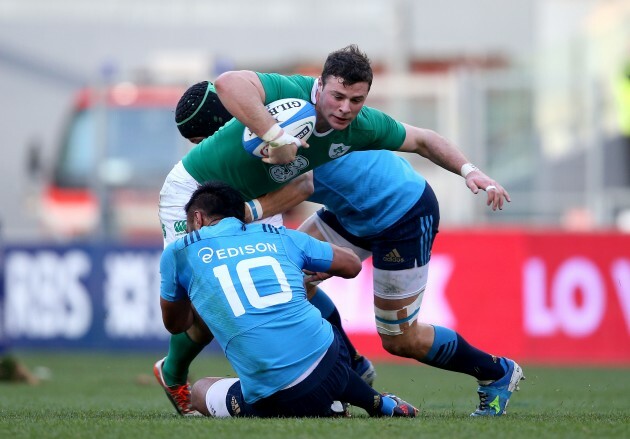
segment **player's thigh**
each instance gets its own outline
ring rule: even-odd
[[[325,417],[333,415],[331,407],[334,401],[341,400],[349,384],[351,370],[351,359],[346,345],[337,329],[333,327],[334,339],[325,354],[321,357],[313,370],[301,381],[253,404],[259,416],[316,417]]]
[[[375,314],[378,332],[387,335],[401,335],[411,327],[417,319],[428,279],[429,265],[433,243],[438,230],[439,214],[437,202],[433,193],[428,184],[422,197],[405,216],[371,240]]]
[[[191,396],[192,408],[207,416],[214,416],[211,411],[206,402],[206,396],[212,385],[219,381],[225,379],[221,377],[205,377],[195,382],[191,389]]]
[[[204,345],[208,344],[213,340],[214,336],[204,321],[200,316],[194,306],[192,306],[193,315],[194,317],[192,326],[186,331],[190,339],[196,343]]]
[[[170,172],[167,177],[160,192],[159,205],[159,217],[162,229],[164,240],[164,247],[187,233],[186,213],[184,209],[194,192],[199,186],[198,184],[183,167],[180,161]]]
[[[345,238],[336,230],[316,213],[314,213],[302,223],[298,229],[299,230],[317,239],[321,240],[340,246],[349,248],[363,261],[370,257],[372,255],[369,251],[354,244]]]
[[[374,307],[376,327],[379,334],[390,336],[398,336],[404,334],[416,323],[424,295],[428,274],[428,264],[420,267],[414,267],[401,270],[391,270],[373,269],[374,295]]]
[[[424,296],[428,274],[429,264],[419,267],[414,267],[401,270],[390,270],[374,269],[374,310],[376,327],[384,348],[391,354],[399,356],[419,359],[424,357],[430,348],[433,338],[433,327],[417,321]]]
[[[299,226],[297,230],[305,233],[317,239],[324,241],[326,240],[317,225],[318,216],[317,213],[313,213]]]
[[[242,393],[240,380],[237,378],[207,377],[199,380],[194,384],[191,391],[192,405],[194,409],[207,416],[224,418],[229,417],[256,416],[255,411],[250,404],[246,403]]]

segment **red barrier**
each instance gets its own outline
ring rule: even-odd
[[[630,235],[611,233],[576,234],[514,230],[494,231],[443,231],[438,235],[433,252],[428,285],[420,315],[422,321],[447,326],[457,331],[472,344],[493,354],[504,355],[526,362],[543,364],[630,365]],[[346,329],[361,352],[374,358],[394,359],[380,347],[380,340],[374,329],[372,302],[371,261],[366,261],[361,276],[351,281],[332,279],[322,285],[338,306]]]

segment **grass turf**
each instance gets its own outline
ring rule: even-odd
[[[521,383],[521,391],[514,394],[506,416],[494,419],[473,419],[468,416],[477,403],[476,384],[472,378],[412,363],[396,364],[378,363],[376,387],[379,391],[391,391],[419,407],[423,411],[418,419],[369,419],[361,409],[353,409],[353,417],[348,419],[219,419],[178,417],[151,374],[153,362],[160,357],[146,354],[44,353],[19,353],[19,358],[31,368],[50,371],[50,379],[36,386],[0,382],[0,438],[177,438],[181,437],[256,438],[356,438],[421,436],[427,438],[479,437],[485,435],[519,438],[546,437],[578,437],[619,438],[630,437],[630,373],[628,369],[524,367],[527,380]],[[198,358],[191,370],[191,377],[234,375],[232,370],[223,357],[209,355]]]

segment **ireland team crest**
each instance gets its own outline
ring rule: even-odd
[[[309,161],[305,157],[298,155],[291,163],[283,165],[275,165],[270,167],[269,170],[270,175],[273,180],[279,183],[282,183],[292,179],[298,175],[304,169],[309,165]]]
[[[343,155],[349,150],[351,149],[351,146],[344,145],[343,143],[338,144],[332,143],[329,149],[329,157],[333,159],[335,159]]]

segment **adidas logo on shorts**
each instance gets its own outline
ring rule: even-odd
[[[393,249],[393,250],[384,256],[383,259],[384,262],[396,263],[400,263],[405,261],[404,259],[399,253],[397,249]]]
[[[232,395],[231,398],[231,402],[230,400],[232,412],[234,416],[238,416],[240,414],[241,410],[240,406],[235,396]]]

